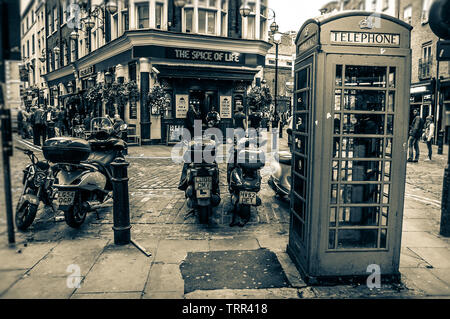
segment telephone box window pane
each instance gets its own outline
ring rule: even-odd
[[[336,84],[334,85],[338,86],[342,86],[342,69],[343,71],[342,65],[336,65],[336,78],[335,82]]]
[[[383,229],[381,230],[380,239],[380,248],[386,248],[387,246],[387,229]]]
[[[376,229],[343,229],[338,231],[338,249],[355,248],[376,248],[377,244],[378,230]]]
[[[293,230],[302,241],[304,240],[304,223],[300,220],[294,215],[293,214],[292,222],[293,221],[292,226]]]
[[[336,204],[337,202],[337,197],[338,193],[337,191],[338,185],[336,184],[332,184],[331,187],[331,197],[330,195],[331,200],[330,203],[332,204]]]
[[[381,169],[382,161],[341,161],[341,181],[381,181]]]
[[[305,181],[301,178],[297,176],[295,176],[294,179],[294,189],[297,194],[303,198],[306,198],[306,185]]]
[[[334,134],[340,134],[341,132],[341,127],[340,129],[341,123],[341,114],[335,114],[334,117]]]
[[[335,207],[331,207],[330,210],[330,218],[329,227],[336,227],[336,214],[337,208]]]
[[[297,90],[303,89],[308,87],[308,68],[304,68],[297,73]]]
[[[341,95],[342,91],[340,90],[335,90],[335,105],[334,110],[336,111],[340,111],[341,109]]]
[[[372,111],[385,111],[385,91],[369,90],[344,90],[344,110]]]
[[[294,211],[299,215],[302,220],[304,220],[304,201],[297,197],[296,196],[294,202],[293,207]]]
[[[395,108],[395,92],[389,92],[388,99],[388,107],[387,111],[390,112],[394,112]]]
[[[334,137],[333,140],[333,158],[338,158],[341,154],[340,155],[341,151],[340,145],[341,147],[340,141],[340,137]]]
[[[394,67],[390,67],[389,72],[389,87],[391,88],[395,88],[396,72],[396,68]]]
[[[309,106],[308,105],[308,91],[304,91],[304,92],[298,94],[297,97],[297,110],[300,111],[304,110],[308,110]]]
[[[332,180],[333,182],[337,182],[339,179],[339,161],[332,161]]]
[[[328,248],[331,249],[335,249],[335,233],[336,231],[334,230],[330,230],[329,233],[329,241]]]
[[[383,158],[383,138],[369,138],[347,137],[342,138],[341,152],[340,157],[345,158]]]
[[[385,183],[386,181],[390,181],[391,179],[391,163],[390,161],[386,161],[384,165],[384,179]]]
[[[386,67],[368,66],[359,66],[347,65],[345,71],[345,86],[355,86],[378,87],[386,87],[386,75],[387,69]]]
[[[351,185],[341,185],[340,192],[341,203],[348,204],[380,204],[381,190],[381,186],[377,184],[353,184]]]
[[[295,137],[295,143],[296,151],[302,154],[307,155],[307,143],[308,141],[307,136],[303,136],[301,135]]]
[[[392,158],[392,138],[388,138],[386,139],[385,152],[385,157],[388,158]]]
[[[344,114],[344,121],[343,126],[344,134],[384,134],[384,115],[378,114]]]
[[[383,193],[383,204],[389,204],[390,190],[390,185],[388,184],[386,184],[382,187],[384,188]]]
[[[305,177],[306,179],[307,172],[306,167],[307,159],[303,158],[304,157],[297,156],[297,158],[298,159],[294,160],[294,170],[299,174]]]
[[[378,226],[379,218],[380,206],[375,206],[373,207],[346,207],[340,208],[339,213],[338,226]]]
[[[382,207],[382,213],[381,222],[381,226],[387,226],[388,224],[388,218],[389,208],[387,207]]]
[[[298,114],[297,121],[295,124],[296,124],[295,129],[297,131],[306,133],[307,132],[308,118],[308,114],[306,113],[300,113],[302,114]]]
[[[387,115],[387,135],[393,135],[394,116],[395,115]]]

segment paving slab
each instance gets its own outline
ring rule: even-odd
[[[255,250],[261,248],[256,238],[248,237],[234,237],[230,239],[224,239],[210,240],[209,245],[210,251],[238,250]]]
[[[402,241],[401,246],[404,247],[447,247],[447,243],[435,235],[428,232],[420,231],[407,231],[402,233]]]
[[[414,231],[439,232],[439,223],[437,220],[424,218],[407,218],[403,220],[403,232]]]
[[[400,268],[426,268],[431,266],[428,262],[411,250],[411,249],[407,247],[403,247],[401,248],[400,261]]]
[[[155,258],[155,262],[171,263],[178,264],[182,262],[186,257],[187,253],[190,252],[209,251],[208,240],[197,240],[175,239],[164,239],[159,242]]]
[[[68,299],[73,293],[76,290],[69,285],[68,286],[67,277],[41,276],[25,276],[17,282],[2,295],[1,298],[8,299]]]
[[[142,299],[184,299],[184,293],[182,292],[147,292],[149,293],[145,293],[142,297]]]
[[[145,290],[144,298],[155,297],[154,293],[169,292],[175,296],[182,295],[184,292],[184,281],[182,278],[180,269],[178,264],[172,264],[154,263],[151,268],[150,271],[147,284]]]
[[[450,286],[450,271],[447,269],[430,269],[430,272],[442,281],[448,286]]]
[[[73,294],[70,299],[140,299],[141,297],[142,292],[128,292],[126,293],[85,293],[87,294],[77,293]]]
[[[77,293],[102,292],[134,292],[143,290],[148,274],[152,260],[152,258],[148,258],[144,254],[131,244],[123,246],[111,246],[105,249],[94,266],[81,284],[81,288],[77,289]]]
[[[294,288],[282,288],[274,289],[268,288],[270,289],[230,289],[208,290],[197,290],[192,292],[185,295],[185,299],[299,299],[298,289]]]
[[[1,260],[0,265],[0,270],[27,269],[31,268],[37,263],[53,249],[57,244],[57,242],[52,242],[50,243],[28,243],[25,248],[23,244],[19,244],[14,248],[10,248],[7,246],[2,246],[0,249]]]
[[[402,275],[402,282],[404,282],[409,289],[414,289],[416,293],[420,295],[431,296],[450,296],[450,286],[441,280],[433,274],[432,269],[416,268],[399,268]]]
[[[75,265],[79,268],[81,276],[85,276],[93,266],[96,260],[103,250],[108,242],[106,239],[78,239],[76,240],[63,240],[59,242],[57,246],[30,271],[30,275],[38,274],[42,275],[67,276],[68,272],[68,267],[71,265]]]
[[[427,247],[417,248],[411,248],[416,254],[420,256],[435,268],[447,268],[450,273],[450,249],[446,248],[435,247],[431,248]]]
[[[289,238],[287,234],[283,236],[279,235],[267,236],[269,235],[257,235],[256,238],[260,247],[262,248],[266,248],[276,252],[285,252],[288,242]]]
[[[0,297],[10,286],[21,278],[22,278],[26,271],[27,270],[2,270],[4,271],[0,271]]]

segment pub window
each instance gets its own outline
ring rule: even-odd
[[[162,28],[162,24],[164,11],[164,3],[159,3],[158,1],[155,5],[155,26],[157,29],[161,29]]]
[[[424,24],[428,22],[428,17],[429,11],[431,4],[432,1],[430,0],[422,0],[422,9],[421,20],[422,24]]]
[[[208,4],[206,0],[199,0],[198,19],[198,33],[216,35],[216,23],[217,11],[210,9],[215,9],[216,5],[216,0],[208,0]]]
[[[129,26],[128,11],[122,11],[122,32],[129,30]]]
[[[193,32],[202,34],[227,36],[227,24],[228,0],[198,0],[196,3],[192,0],[187,2],[187,3],[183,10],[183,31],[189,33]]]
[[[75,61],[77,59],[76,44],[75,40],[71,40],[71,46],[70,44],[71,50],[71,61]]]
[[[411,24],[412,24],[412,5],[410,5],[404,8],[403,16],[403,19],[406,23]]]
[[[225,37],[227,36],[228,22],[228,15],[227,17],[228,9],[228,1],[226,0],[222,0],[221,7],[221,36]]]
[[[119,36],[119,32],[118,13],[117,13],[112,16],[112,39],[114,39],[118,37]]]
[[[149,4],[147,3],[141,3],[136,5],[137,10],[137,14],[138,20],[137,18],[138,23],[138,27],[139,29],[144,28],[149,28]]]
[[[191,8],[187,9],[184,9],[185,17],[185,32],[189,33],[193,32],[193,9]]]

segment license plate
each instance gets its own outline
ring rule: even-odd
[[[72,205],[74,201],[75,195],[75,191],[59,191],[58,194],[58,204],[63,206],[68,205]]]
[[[239,200],[240,204],[252,205],[256,205],[256,192],[241,191]]]
[[[208,198],[210,197],[210,193],[212,186],[212,177],[196,177],[195,180],[195,186],[197,197],[198,198]]]

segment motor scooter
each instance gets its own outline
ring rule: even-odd
[[[230,152],[232,157],[228,162],[227,167],[227,181],[233,207],[233,218],[230,226],[238,225],[242,227],[250,220],[252,206],[260,206],[262,202],[260,197],[257,195],[261,188],[261,177],[260,170],[265,164],[265,157],[264,153],[260,148],[266,141],[259,143],[259,135],[256,139],[256,143],[252,143],[251,139],[247,136],[240,139],[235,139],[235,142]],[[237,215],[241,218],[244,223],[237,223]]]
[[[292,145],[292,116],[289,120],[289,125],[291,126],[287,129],[288,139],[288,144],[291,151],[280,151],[273,154],[273,158],[271,162],[271,174],[269,177],[268,182],[269,186],[273,189],[276,195],[282,198],[289,196],[291,188],[291,179]]]
[[[191,209],[186,216],[193,214],[197,214],[200,224],[208,224],[213,212],[212,208],[218,206],[221,200],[220,196],[219,179],[219,168],[215,158],[217,145],[214,136],[203,135],[201,139],[195,138],[188,143],[188,147],[183,156],[187,170],[185,181],[185,195],[187,199],[187,206]],[[206,151],[211,158],[205,158]],[[207,126],[212,127],[212,122]],[[203,125],[203,130],[206,128]]]
[[[107,118],[97,118],[92,120],[91,126],[93,130],[87,141],[83,139],[61,137],[47,140],[43,147],[44,156],[53,163],[58,171],[54,185],[58,192],[57,199],[60,210],[64,211],[65,221],[70,227],[77,228],[81,226],[85,220],[87,213],[101,208],[112,195],[112,170],[110,165],[116,158],[123,157],[123,152],[126,148],[126,143],[115,135],[111,121]]]
[[[23,180],[22,178],[23,189],[16,208],[15,219],[16,227],[20,230],[24,231],[32,224],[36,216],[38,208],[40,202],[43,202],[46,206],[50,206],[55,213],[52,203],[55,194],[53,186],[54,177],[55,173],[47,161],[40,161],[36,156],[33,151],[17,147],[15,148],[25,153],[30,158],[31,162],[23,171]]]

